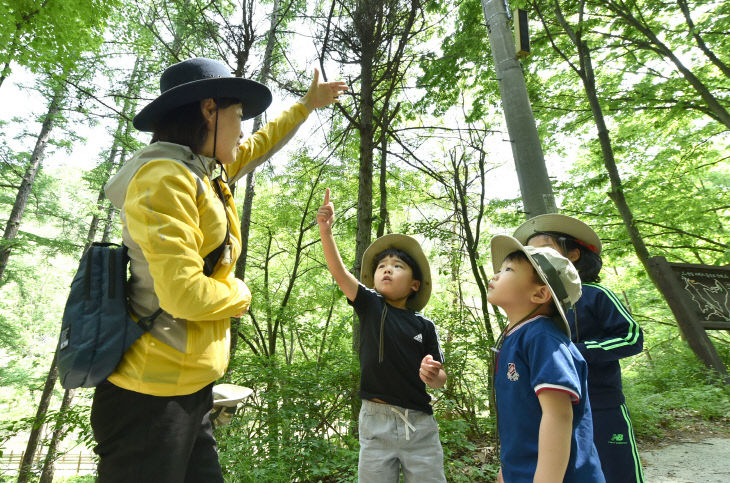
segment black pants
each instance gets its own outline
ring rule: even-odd
[[[592,409],[594,440],[605,478],[607,483],[644,483],[643,471],[628,409],[624,403],[620,406],[610,408]]]
[[[96,388],[91,411],[91,424],[97,445],[94,450],[100,457],[98,468],[98,481],[102,483],[118,482],[141,483],[223,482],[209,415],[213,405],[212,384],[192,394],[183,396],[158,397],[125,390],[106,381]]]

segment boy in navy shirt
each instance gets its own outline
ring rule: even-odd
[[[600,284],[600,272],[603,264],[601,256],[602,244],[596,232],[589,226],[576,218],[555,213],[536,216],[526,221],[512,235],[523,244],[537,247],[546,246],[553,248],[571,261],[578,271],[582,285],[582,296],[568,315],[572,340],[588,364],[588,391],[591,403],[594,441],[607,483],[645,483],[643,471],[630,416],[622,388],[620,359],[639,354],[643,348],[643,332],[630,313],[611,290]]]
[[[436,424],[425,384],[432,388],[444,387],[447,377],[442,367],[443,357],[434,323],[417,312],[425,306],[430,296],[431,281],[429,264],[420,246],[413,238],[398,234],[386,235],[373,242],[364,253],[361,268],[362,284],[344,267],[331,231],[334,220],[334,206],[330,201],[328,188],[317,216],[325,259],[333,277],[360,318],[360,351],[361,385],[359,393],[362,403],[359,420],[360,455],[358,469],[359,482],[398,483],[401,469],[406,483],[444,482],[443,455]]]
[[[498,235],[491,240],[492,260],[496,274],[489,284],[488,301],[499,306],[506,312],[509,322],[499,339],[494,381],[496,392],[498,428],[501,446],[501,466],[499,481],[510,483],[533,482],[569,482],[580,483],[605,482],[593,440],[591,414],[587,391],[587,367],[585,361],[570,339],[570,330],[564,314],[581,296],[580,279],[573,265],[553,249],[526,247],[510,236]]]

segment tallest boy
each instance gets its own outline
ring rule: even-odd
[[[442,450],[426,384],[433,388],[443,387],[447,379],[442,367],[443,358],[434,324],[417,312],[427,304],[431,289],[430,267],[421,247],[412,237],[391,233],[378,239],[364,252],[361,270],[362,285],[345,267],[335,244],[331,229],[334,219],[334,208],[327,188],[323,205],[319,209],[317,216],[324,253],[329,270],[360,318],[361,325],[360,344],[361,387],[359,392],[362,402],[359,420],[360,450],[358,477],[360,482],[397,483],[402,468],[406,483],[445,482]]]

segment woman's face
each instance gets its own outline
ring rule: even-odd
[[[235,161],[238,146],[243,135],[241,127],[243,118],[242,109],[242,104],[235,104],[219,110],[218,127],[216,154],[218,160],[224,164],[229,164]]]
[[[235,161],[239,143],[243,135],[241,128],[241,124],[243,119],[242,104],[235,104],[218,110],[214,103],[212,109],[206,109],[206,105],[204,100],[203,108],[208,127],[208,133],[201,154],[211,157],[215,157],[223,164],[229,164]],[[216,123],[216,109],[217,111],[217,136],[214,134]]]

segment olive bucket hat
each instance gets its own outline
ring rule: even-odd
[[[377,255],[388,249],[397,249],[409,255],[419,267],[421,274],[421,282],[419,290],[411,297],[407,301],[406,305],[410,310],[418,311],[425,307],[430,297],[432,286],[430,266],[426,257],[419,243],[413,238],[409,236],[401,234],[388,234],[377,239],[367,248],[363,255],[361,267],[361,281],[367,287],[372,289],[374,286],[374,260]]]
[[[230,98],[240,100],[243,105],[243,119],[250,119],[260,114],[271,104],[272,98],[270,90],[265,86],[255,81],[233,76],[229,68],[221,62],[206,58],[194,58],[177,63],[165,69],[160,78],[160,95],[141,110],[133,119],[133,126],[140,131],[153,131],[157,122],[170,110],[190,103],[208,98]]]
[[[550,291],[560,317],[560,329],[570,338],[570,329],[567,319],[566,314],[581,297],[582,289],[580,278],[576,269],[569,260],[550,247],[534,247],[522,245],[518,239],[507,235],[495,235],[491,241],[491,250],[493,267],[495,272],[499,271],[505,258],[513,252],[520,251],[524,253],[534,268],[541,280],[546,284]]]

